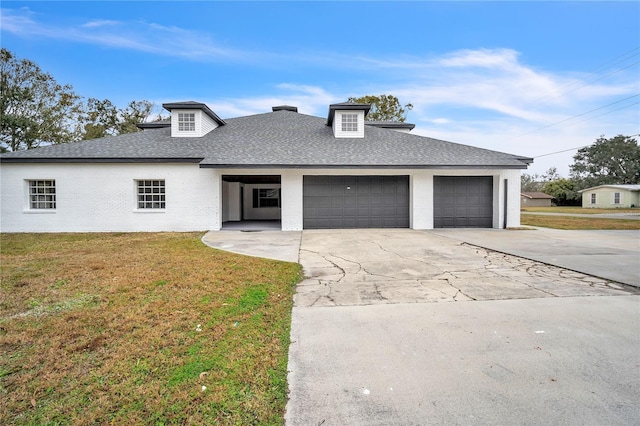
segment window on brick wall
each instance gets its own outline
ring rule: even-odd
[[[56,191],[55,180],[29,180],[29,203],[30,209],[56,209]]]
[[[178,130],[182,132],[191,132],[195,131],[195,113],[178,113]]]
[[[341,123],[341,130],[344,132],[358,132],[358,114],[342,114]]]
[[[137,203],[138,209],[165,209],[165,180],[137,180]]]

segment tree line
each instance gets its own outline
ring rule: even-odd
[[[611,138],[600,137],[592,144],[577,151],[573,158],[574,162],[570,167],[570,178],[561,178],[554,166],[541,175],[523,173],[521,177],[521,191],[526,192],[543,192],[554,197],[555,205],[580,205],[582,196],[577,192],[590,187],[609,184],[640,184],[640,147],[636,139],[630,136],[618,135]]]
[[[0,51],[0,152],[15,151],[35,148],[44,143],[59,144],[139,131],[135,124],[148,120],[155,105],[148,101],[132,101],[124,108],[118,108],[108,99],[101,100],[94,98],[85,99],[76,93],[71,85],[58,83],[49,73],[45,72],[35,63],[28,59],[20,59],[4,47]]]

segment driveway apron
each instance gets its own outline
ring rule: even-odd
[[[307,278],[299,284],[294,301],[289,359],[290,398],[285,418],[288,425],[534,424],[566,422],[586,424],[637,424],[640,420],[640,378],[636,366],[640,364],[640,308],[637,289],[603,279],[486,249],[430,231],[398,230],[359,230],[303,231],[299,257]]]

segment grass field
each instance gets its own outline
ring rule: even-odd
[[[0,425],[125,424],[282,424],[287,395],[287,359],[293,291],[301,276],[299,265],[237,255],[205,247],[200,240],[201,234],[170,233],[164,234],[4,234],[0,236]]]
[[[554,213],[577,214],[591,214],[622,213],[633,213],[640,214],[640,208],[626,208],[612,209],[592,208],[570,207],[525,207],[520,210],[526,212],[541,212]]]
[[[636,220],[631,220],[622,218],[618,219],[592,217],[550,216],[521,214],[521,224],[527,226],[534,226],[573,230],[635,230],[640,229],[640,221]],[[640,209],[636,208],[630,209],[604,209],[596,208],[590,209],[578,207],[524,207],[520,211],[534,213],[538,212],[545,213],[584,214],[593,215],[597,214],[618,213],[633,213],[640,214]]]

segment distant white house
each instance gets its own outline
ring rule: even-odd
[[[285,230],[328,228],[373,228],[396,227],[418,229],[449,227],[480,227],[493,228],[516,227],[520,225],[520,173],[534,160],[530,158],[409,134],[414,125],[403,123],[372,123],[364,120],[371,106],[367,104],[343,103],[330,105],[326,118],[300,114],[294,106],[275,106],[271,112],[222,120],[203,103],[189,101],[163,104],[171,114],[170,120],[139,125],[141,132],[1,154],[0,228],[5,232],[201,231],[221,229],[232,222],[271,220]]]
[[[626,185],[602,185],[585,189],[577,192],[582,193],[582,208],[619,208],[640,207],[640,184],[628,184]]]

